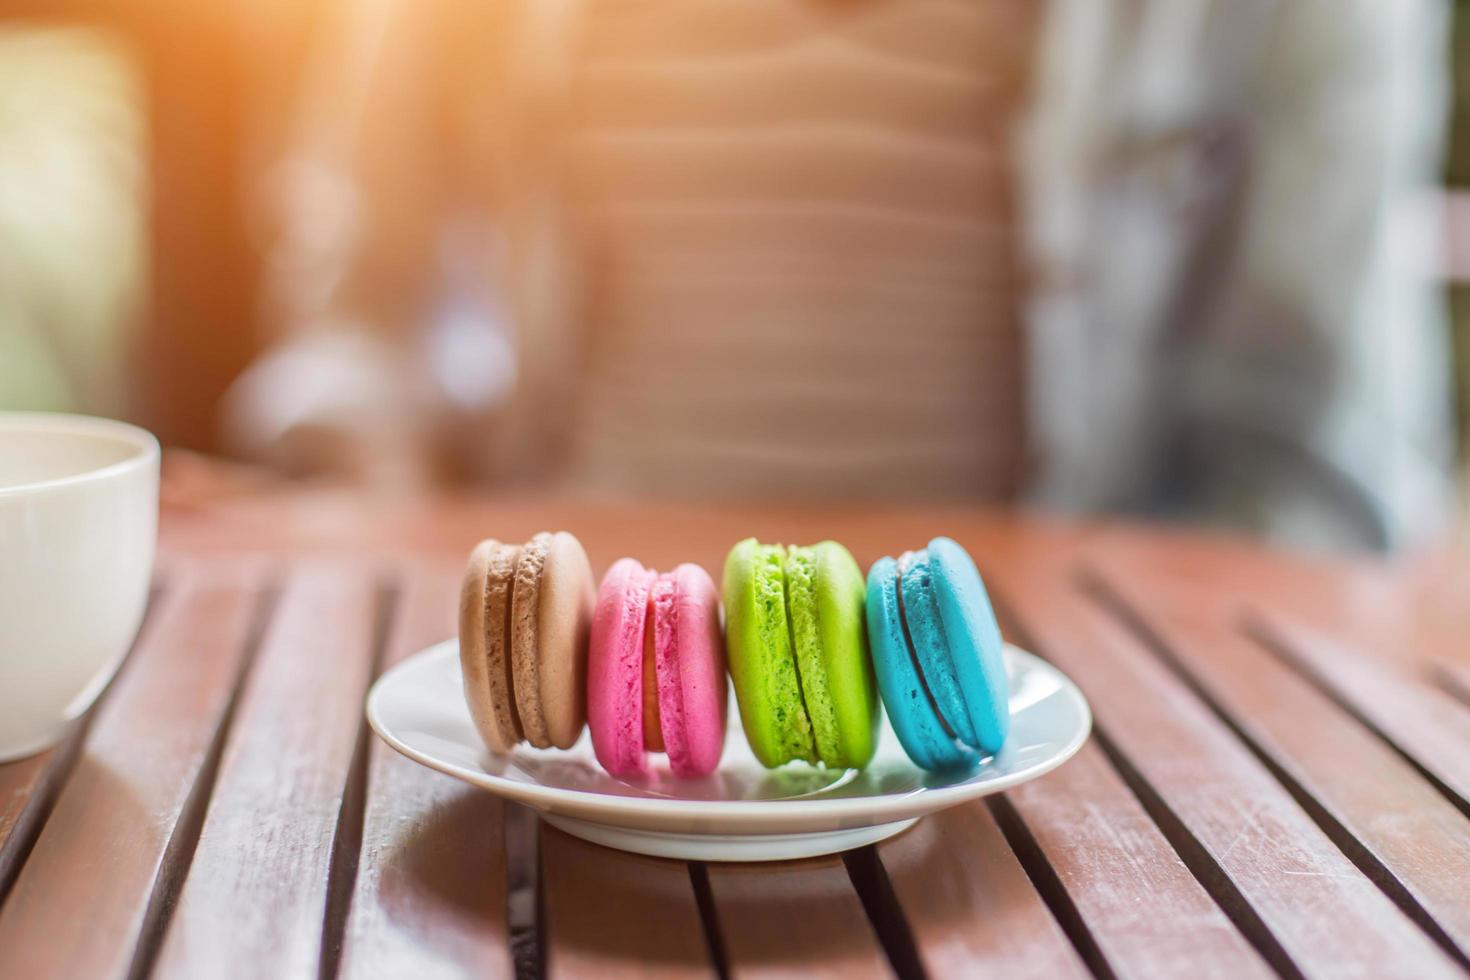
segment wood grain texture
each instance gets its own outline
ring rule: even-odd
[[[74,721],[58,746],[0,767],[0,905],[4,901],[48,818],[59,794],[72,772],[90,721],[96,711],[96,702],[88,713]]]
[[[128,664],[94,718],[75,768],[0,914],[0,977],[118,977],[127,974],[145,927],[149,903],[157,882],[168,877],[165,857],[231,699],[258,596],[250,584],[179,584],[163,598]]]
[[[813,977],[872,978],[892,976],[888,961],[871,927],[841,858],[827,857],[769,865],[710,864],[706,870],[730,974],[737,977]]]
[[[1088,977],[1074,948],[1041,899],[987,808],[979,802],[956,807],[926,818],[909,831],[876,845],[925,967],[933,976],[1002,975],[1009,977]]]
[[[1259,608],[1252,613],[1264,640],[1363,718],[1461,800],[1470,806],[1470,710],[1453,693],[1429,682],[1434,670],[1453,670],[1452,662],[1430,663],[1428,677],[1399,663],[1380,658],[1345,640],[1334,637],[1287,614]],[[1419,651],[1422,656],[1433,658],[1433,649]]]
[[[332,842],[357,737],[373,651],[378,578],[369,570],[353,567],[295,569],[286,581],[275,616],[243,691],[194,858],[165,935],[154,975],[160,977],[311,976],[318,971]]]
[[[730,542],[749,533],[780,540],[843,539],[863,564],[946,530],[972,550],[1037,646],[1081,682],[1097,712],[1100,736],[1065,768],[997,802],[947,813],[848,861],[755,868],[706,868],[696,889],[686,865],[614,852],[543,830],[540,913],[518,906],[517,923],[539,925],[550,975],[708,975],[719,965],[734,973],[882,971],[921,962],[931,976],[966,975],[1004,964],[1007,974],[1076,975],[1082,955],[1105,976],[1258,976],[1264,949],[1288,975],[1435,976],[1454,971],[1440,949],[1383,892],[1398,887],[1458,940],[1464,927],[1452,902],[1463,858],[1449,850],[1466,786],[1467,709],[1451,676],[1464,664],[1447,592],[1433,602],[1433,624],[1415,627],[1423,576],[1372,564],[1311,563],[1193,535],[1066,525],[960,510],[589,505],[561,501],[380,503],[315,494],[305,500],[249,498],[244,524],[206,507],[164,527],[171,579],[184,585],[166,597],[94,724],[0,911],[0,977],[117,976],[153,962],[162,942],[197,915],[190,960],[164,948],[160,974],[313,975],[323,961],[324,921],[342,924],[341,970],[349,975],[503,975],[509,966],[499,804],[357,739],[372,642],[371,564],[360,561],[333,586],[316,579],[302,599],[307,553],[447,557],[447,574],[409,574],[386,658],[397,658],[451,632],[434,608],[440,590],[448,611],[464,550],[486,532],[517,538],[554,525],[578,532],[599,568],[626,551],[632,533],[653,564],[693,559],[716,568]],[[243,551],[275,551],[294,564],[277,621],[239,697],[228,739],[220,738],[263,576],[244,569]],[[1173,653],[1159,652],[1116,612],[1074,586],[1077,556],[1158,586],[1132,601]],[[359,866],[335,848],[344,788],[366,782]],[[36,772],[0,768],[0,830],[20,794],[35,793]],[[1273,629],[1282,652],[1225,627],[1245,610]],[[842,944],[840,963],[811,953],[826,942]],[[534,970],[541,954],[525,942],[522,963]],[[872,881],[891,889],[874,905]]]
[[[1470,707],[1470,666],[1463,662],[1446,659],[1432,655],[1428,659],[1428,669],[1436,685],[1464,704]]]
[[[1168,588],[1157,584],[1145,587],[1136,582],[1110,583],[1122,602],[1145,619],[1164,648],[1268,758],[1325,810],[1328,817],[1382,867],[1372,875],[1404,889],[1449,935],[1463,953],[1470,943],[1470,821],[1404,759],[1298,673],[1230,625],[1169,598]]]
[[[1135,575],[1192,593],[1189,602],[1237,611],[1255,605],[1290,613],[1314,624],[1331,624],[1343,635],[1352,636],[1383,658],[1410,661],[1424,625],[1412,566],[1399,566],[1361,556],[1310,554],[1266,547],[1243,536],[1204,532],[1183,526],[1146,527],[1109,521],[1099,525],[1079,553],[1091,565],[1105,567],[1116,574]]]
[[[713,969],[687,866],[680,862],[618,852],[581,841],[544,824],[540,827],[544,916],[542,921],[546,972],[549,977],[648,978],[709,976]]]
[[[143,617],[128,653],[83,714],[73,720],[57,745],[29,757],[0,765],[0,903],[8,892],[62,787],[71,774],[90,723],[119,675],[124,671],[139,637],[145,635],[164,591],[167,573],[164,567],[155,567],[152,585]]]
[[[1186,975],[1221,980],[1275,975],[1204,890],[1094,742],[1056,772],[1006,794],[1116,976],[1142,978]]]
[[[1057,577],[1030,574],[1010,564],[992,566],[988,572],[1038,651],[1073,676],[1091,701],[1099,727],[1203,849],[1210,864],[1220,870],[1290,963],[1307,973],[1370,977],[1425,977],[1458,974],[1447,956],[1352,864],[1241,742],[1116,619]]]
[[[11,877],[4,872],[12,859],[10,839],[33,795],[41,785],[45,774],[56,753],[53,749],[20,760],[0,765],[0,895],[4,892],[5,884]]]
[[[416,764],[375,738],[369,751],[368,796],[363,825],[361,856],[344,939],[341,975],[345,978],[412,976],[416,978],[509,976],[512,964],[506,928],[506,877],[502,802],[492,795]],[[460,570],[415,570],[404,575],[392,635],[385,652],[384,669],[452,633]]]

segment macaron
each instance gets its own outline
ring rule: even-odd
[[[937,537],[923,550],[880,559],[869,571],[867,583],[867,618],[878,685],[893,730],[910,758],[923,769],[940,770],[970,767],[1001,748],[1009,729],[1008,686],[1001,635],[984,584],[968,552],[950,538]]]
[[[799,760],[835,768],[860,768],[870,761],[876,748],[877,698],[865,633],[863,576],[851,554],[837,542],[825,541],[810,547],[766,545],[751,538],[737,543],[726,558],[723,583],[729,663],[744,731],[755,756],[768,768]]]
[[[681,564],[671,572],[659,574],[626,557],[613,564],[598,589],[589,646],[587,715],[596,757],[611,775],[637,778],[648,773],[648,751],[666,752],[671,772],[682,779],[706,776],[718,766],[724,745],[727,693],[725,643],[721,632],[718,594],[708,573],[695,564]]]
[[[476,729],[491,752],[507,752],[524,740],[539,748],[569,748],[578,738],[585,724],[586,651],[591,628],[595,586],[587,556],[577,538],[565,532],[541,532],[523,546],[485,539],[472,552],[462,585],[459,612],[460,654],[465,696]]]

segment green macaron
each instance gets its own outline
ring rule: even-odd
[[[876,745],[877,695],[868,653],[864,613],[865,581],[856,563],[846,548],[829,540],[810,547],[763,545],[752,538],[739,542],[727,556],[723,584],[729,665],[746,736],[756,757],[769,768],[800,760],[837,768],[861,768],[872,758]]]

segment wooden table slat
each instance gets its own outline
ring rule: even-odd
[[[1458,660],[1454,660],[1432,655],[1429,659],[1428,669],[1436,684],[1470,710],[1470,664]]]
[[[1169,652],[1272,763],[1290,777],[1388,876],[1390,888],[1400,887],[1453,938],[1463,957],[1470,939],[1470,821],[1399,755],[1307,680],[1229,623],[1179,611],[1188,607],[1170,602],[1165,587],[1117,584],[1119,599],[1145,618]]]
[[[1041,899],[986,806],[976,801],[932,815],[902,835],[877,844],[877,851],[912,932],[916,948],[926,969],[934,976],[983,975],[1044,978],[1088,977],[1075,949]]]
[[[132,653],[131,648],[117,671],[102,688],[87,713],[75,719],[57,745],[28,757],[0,764],[0,903],[8,892],[58,793],[72,770],[88,725]],[[155,568],[154,584],[150,590],[146,609],[133,644],[148,632],[148,624],[157,610],[164,591],[164,575]]]
[[[57,751],[53,749],[0,766],[0,898],[2,898],[14,876],[19,870],[22,855],[18,852],[23,843],[18,839],[12,843],[11,837],[16,831],[33,797],[43,784]]]
[[[1075,758],[1057,771],[1006,794],[1116,976],[1146,978],[1188,975],[1203,980],[1238,980],[1275,975],[1204,890],[1095,743],[1084,746]]]
[[[286,579],[277,609],[241,696],[192,863],[164,937],[154,975],[160,977],[261,976],[309,976],[318,970],[332,844],[359,729],[363,699],[370,674],[378,598],[377,577],[368,570],[357,567],[295,570]]]
[[[1457,797],[1464,808],[1470,806],[1470,707],[1402,665],[1362,654],[1351,644],[1276,611],[1256,610],[1252,615],[1264,640],[1351,708]]]
[[[0,913],[0,977],[86,976],[92,979],[126,975],[144,931],[156,883],[170,875],[165,856],[209,755],[237,681],[260,594],[250,583],[215,583],[178,585],[165,595],[130,661],[92,722],[74,769]]]
[[[887,959],[871,927],[842,859],[834,856],[773,865],[710,863],[706,870],[730,973],[738,977],[785,977],[876,978],[892,976]]]
[[[257,488],[216,501],[166,503],[158,569],[169,585],[123,673],[66,750],[0,767],[0,977],[510,975],[597,976],[777,975],[1264,976],[1428,977],[1463,974],[1470,918],[1458,896],[1470,874],[1470,667],[1464,557],[1448,550],[1399,562],[1303,558],[1201,534],[1111,523],[1073,524],[969,509],[611,503],[364,498],[361,494],[274,492]],[[615,852],[565,836],[525,810],[412,764],[367,736],[360,709],[378,651],[387,665],[452,632],[457,577],[468,546],[485,534],[521,539],[546,526],[574,530],[600,570],[630,547],[659,566],[692,559],[715,571],[734,539],[844,540],[862,565],[944,532],[971,548],[1014,621],[1006,635],[1036,645],[1080,682],[1097,712],[1098,734],[1067,767],[1005,795],[928,817],[904,835],[844,856],[764,866],[691,865]],[[378,570],[401,584],[385,637]],[[267,582],[285,583],[273,615]]]
[[[340,976],[347,978],[410,976],[424,980],[433,978],[509,976],[512,964],[508,940],[503,805],[499,798],[407,760],[375,738],[369,752],[368,797],[363,824],[361,856],[344,939]],[[459,572],[412,571],[404,577],[383,665],[385,670],[428,645],[453,634]]]
[[[1230,730],[1122,624],[1076,588],[1067,576],[1041,575],[1008,564],[989,572],[1037,652],[1052,660],[1078,682],[1091,701],[1099,727],[1202,849],[1211,866],[1191,869],[1209,878],[1217,867],[1270,933],[1250,937],[1277,967],[1346,976],[1406,977],[1453,976],[1459,973],[1447,956],[1353,865]]]
[[[606,849],[567,835],[543,823],[541,827],[543,934],[546,973],[549,977],[646,978],[708,977],[713,970],[708,945],[687,865],[683,862],[640,856]]]

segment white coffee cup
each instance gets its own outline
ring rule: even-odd
[[[18,758],[53,746],[106,685],[135,638],[149,594],[157,531],[160,451],[158,441],[143,429],[111,420],[46,413],[0,413],[0,762]]]

